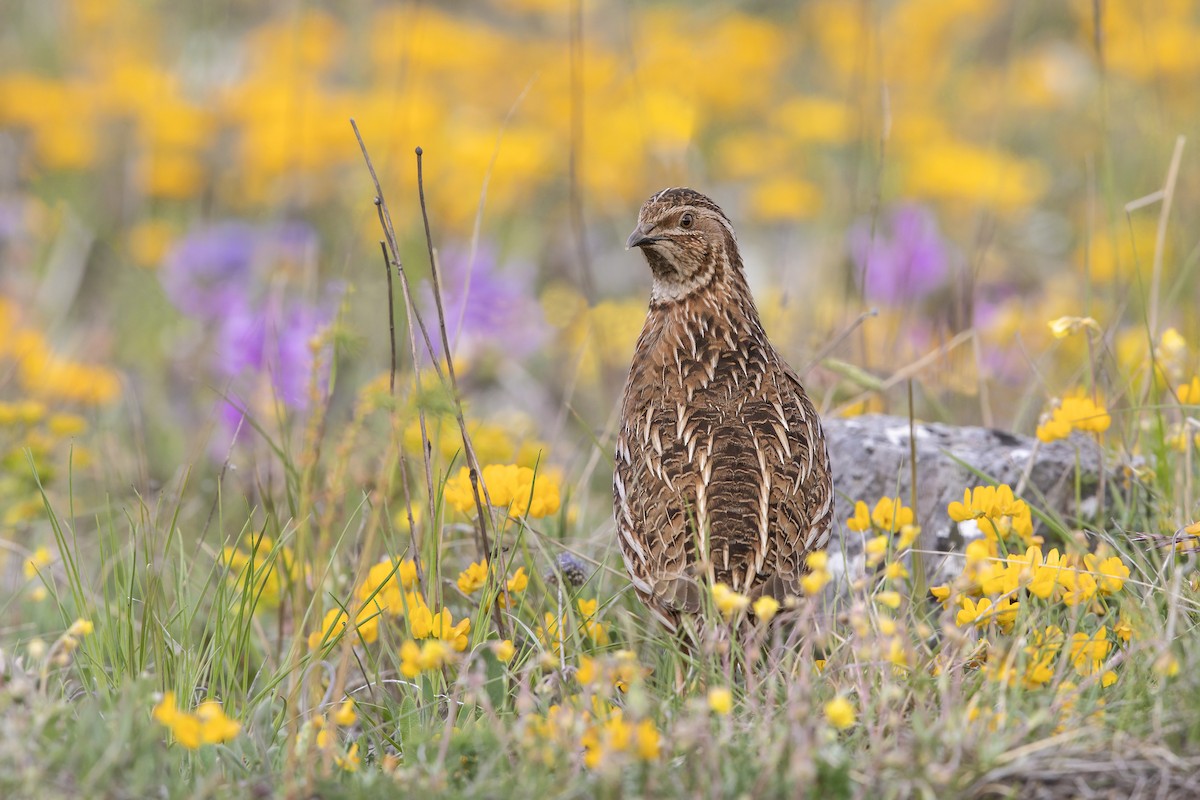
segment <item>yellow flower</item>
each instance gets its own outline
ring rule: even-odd
[[[475,495],[470,481],[468,468],[462,467],[456,475],[446,481],[443,491],[444,501],[460,513],[467,514],[476,511]]]
[[[855,511],[854,516],[847,520],[847,526],[850,530],[858,532],[863,532],[869,529],[871,525],[871,515],[865,502],[858,500],[855,504]]]
[[[806,557],[806,564],[810,570],[816,571],[821,570],[826,570],[828,562],[828,555],[827,551],[822,550],[809,553]]]
[[[820,593],[831,579],[830,574],[823,570],[816,570],[805,575],[801,580],[801,587],[806,595],[813,596]]]
[[[220,704],[214,701],[205,701],[196,708],[195,715],[200,723],[200,737],[202,743],[221,743],[235,738],[240,729],[239,723],[227,717],[224,713]]]
[[[346,699],[332,715],[333,722],[342,727],[348,727],[354,724],[357,720],[357,716],[355,708],[355,702],[351,699]]]
[[[26,560],[23,566],[23,573],[26,579],[31,579],[35,577],[49,566],[53,559],[48,549],[44,546],[39,546],[34,552],[29,559]]]
[[[892,580],[897,580],[909,577],[909,572],[903,563],[899,561],[893,561],[886,564],[884,571],[885,577]]]
[[[1106,594],[1112,594],[1121,590],[1130,575],[1130,570],[1118,556],[1111,556],[1093,566],[1094,556],[1085,556],[1085,563],[1099,576],[1097,582],[1099,591]]]
[[[871,518],[876,527],[887,532],[896,532],[901,526],[913,524],[914,516],[912,509],[904,506],[898,498],[885,498],[880,499],[872,512]]]
[[[897,539],[897,548],[901,550],[911,547],[920,534],[921,530],[920,526],[911,524],[901,525]]]
[[[400,647],[401,667],[401,673],[410,678],[415,678],[423,672],[439,669],[453,660],[454,656],[452,651],[443,641],[436,639],[424,641],[421,646],[410,640],[404,642]]]
[[[1108,629],[1104,625],[1094,634],[1090,635],[1082,632],[1073,634],[1071,640],[1070,657],[1071,663],[1077,674],[1087,676],[1097,672],[1108,655],[1111,645],[1107,639]]]
[[[592,617],[596,612],[598,608],[598,599],[590,599],[578,598],[576,604],[577,608],[581,616],[588,618]]]
[[[66,438],[77,436],[85,432],[87,428],[87,422],[79,415],[58,413],[51,416],[47,422],[47,428],[54,436]]]
[[[355,772],[361,764],[361,760],[358,754],[358,743],[356,742],[350,746],[345,756],[335,756],[335,762],[339,767],[348,772]]]
[[[457,587],[465,594],[471,594],[485,586],[488,576],[488,561],[484,559],[479,562],[471,563],[466,570],[460,572],[457,581]]]
[[[410,612],[409,620],[413,637],[418,639],[433,638],[450,643],[456,651],[461,652],[467,648],[470,620],[466,618],[454,625],[451,612],[445,608],[434,614],[426,607],[422,606]]]
[[[743,611],[749,606],[750,602],[748,597],[732,590],[724,583],[718,582],[712,586],[712,595],[715,606],[726,620],[731,620],[736,613]]]
[[[732,692],[727,688],[719,687],[710,689],[707,694],[707,702],[709,707],[714,713],[724,716],[730,714],[732,710],[733,703]]]
[[[779,603],[775,598],[765,595],[758,597],[752,605],[754,615],[764,623],[769,622],[777,613],[780,607]]]
[[[509,512],[516,516],[544,517],[555,513],[559,510],[561,501],[558,477],[543,470],[536,473],[532,468],[515,464],[501,465],[494,464],[483,467],[481,476],[483,486],[480,490],[482,500],[486,487],[486,498],[495,506],[509,508]],[[456,476],[448,480],[444,488],[445,501],[461,513],[472,513],[475,509],[475,496],[471,485],[468,468],[463,467]]]
[[[1092,317],[1081,317],[1063,316],[1049,322],[1049,326],[1054,338],[1062,339],[1086,329],[1098,333],[1102,332],[1098,323]]]
[[[406,596],[407,592],[415,586],[417,577],[415,560],[410,559],[398,562],[390,559],[384,559],[370,568],[366,577],[355,593],[355,598],[361,604],[372,598],[387,610],[392,616],[403,616],[407,607],[413,605],[412,596]]]
[[[307,642],[310,650],[319,650],[323,643],[327,645],[337,640],[346,628],[346,613],[340,608],[333,608],[326,612],[320,627],[309,634]],[[361,608],[357,614],[356,629],[360,640],[367,645],[377,641],[379,623],[383,610],[378,601],[372,601]]]
[[[1098,584],[1094,576],[1088,572],[1072,568],[1060,570],[1059,577],[1059,583],[1065,590],[1062,600],[1065,605],[1072,607],[1089,602],[1096,596],[1098,589]]]
[[[873,566],[879,563],[883,559],[886,554],[889,541],[887,535],[880,535],[867,540],[864,546],[864,550],[866,562],[868,566]]]
[[[880,591],[874,596],[877,602],[892,609],[898,609],[901,603],[901,595],[895,591]]]
[[[1031,511],[1025,502],[1014,497],[1011,487],[1003,484],[999,486],[982,486],[964,490],[963,502],[951,502],[947,508],[949,516],[956,522],[974,520],[982,533],[992,542],[1015,533],[1025,545],[1039,543],[1042,538],[1033,536],[1032,516]]]
[[[1154,671],[1159,675],[1165,677],[1176,677],[1180,670],[1180,662],[1172,653],[1168,651],[1159,656],[1156,660],[1153,666]]]
[[[990,622],[994,622],[1003,629],[1007,630],[1015,620],[1019,605],[1006,596],[995,602],[986,597],[979,598],[978,602],[966,597],[962,598],[962,607],[956,616],[956,624],[961,626],[972,622],[977,628],[981,628]]]
[[[653,761],[659,758],[661,751],[661,736],[653,720],[647,719],[641,721],[637,726],[634,733],[636,754],[641,761]]]
[[[824,715],[827,721],[838,730],[844,730],[854,725],[856,720],[856,713],[853,704],[844,697],[838,696],[824,705]]]
[[[1042,599],[1049,599],[1059,584],[1061,570],[1060,555],[1057,549],[1052,549],[1044,559],[1040,547],[1032,546],[1027,549],[1025,557],[1015,560],[1020,569],[1019,577],[1028,592]]]
[[[514,493],[510,513],[517,516],[526,516],[538,518],[554,514],[559,510],[561,502],[559,480],[558,476],[549,474],[544,470],[536,473],[531,467],[518,467],[517,486]]]
[[[1200,405],[1200,376],[1193,376],[1189,383],[1178,386],[1176,393],[1177,398],[1180,403],[1184,405]]]
[[[608,753],[622,753],[628,749],[634,733],[631,727],[624,719],[621,710],[617,709],[604,721],[590,726],[581,738],[581,743],[584,748],[584,763],[590,769],[596,769],[601,765],[603,757]]]
[[[1069,436],[1072,430],[1099,433],[1106,431],[1111,426],[1111,417],[1103,405],[1086,396],[1076,395],[1063,397],[1056,407],[1047,415],[1043,417],[1043,421],[1037,430],[1037,437],[1044,442],[1050,442]]]
[[[235,738],[240,729],[239,723],[227,717],[219,704],[213,701],[206,701],[199,706],[194,714],[183,712],[177,708],[175,694],[167,691],[153,710],[153,718],[170,729],[178,742],[188,749],[196,749],[203,744],[222,743]]]
[[[507,590],[511,593],[521,593],[527,588],[528,582],[528,577],[523,566],[522,566],[507,580]]]
[[[89,635],[94,632],[94,625],[90,620],[79,618],[74,621],[67,631],[67,635],[78,637]]]
[[[503,640],[491,643],[492,652],[498,660],[504,663],[511,661],[515,654],[515,648],[514,643],[510,640]]]
[[[189,749],[197,749],[201,743],[199,720],[190,714],[177,710],[174,692],[165,692],[161,701],[153,709],[153,718],[171,730],[177,742]]]

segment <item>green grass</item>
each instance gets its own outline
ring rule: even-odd
[[[359,447],[301,449],[286,471],[298,476],[275,507],[296,511],[283,519],[209,480],[187,471],[152,500],[102,504],[83,515],[68,494],[61,509],[46,499],[46,514],[61,558],[37,579],[51,591],[44,602],[13,598],[37,630],[65,630],[78,617],[95,625],[74,651],[18,633],[5,648],[0,743],[0,795],[9,796],[109,796],[372,796],[383,791],[419,791],[458,796],[793,796],[832,797],[983,796],[993,771],[1008,786],[1052,774],[1057,761],[1085,758],[1103,774],[1124,781],[1117,755],[1158,748],[1190,758],[1200,725],[1196,680],[1194,557],[1137,544],[1117,530],[1093,530],[1133,571],[1123,588],[1092,605],[1022,600],[1011,633],[954,624],[954,612],[910,592],[910,580],[871,580],[832,601],[804,600],[770,624],[725,622],[712,608],[686,644],[652,624],[626,587],[610,541],[568,520],[569,499],[556,516],[526,521],[493,514],[494,562],[525,567],[531,583],[499,616],[491,611],[499,579],[466,598],[454,586],[455,576],[476,555],[472,522],[442,503],[443,469],[434,476],[436,525],[421,524],[411,538],[382,498],[394,495],[401,437],[360,432]],[[471,620],[470,646],[446,666],[406,679],[400,650],[412,631],[407,617],[384,614],[373,643],[333,634],[315,651],[306,642],[328,608],[354,613],[382,592],[355,593],[369,566],[384,554],[419,556],[425,598]],[[1066,635],[1115,625],[1123,616],[1137,633],[1132,642],[1113,647],[1093,676],[1079,675],[1061,654],[1045,687],[1030,689],[993,679],[990,668],[1028,666],[1022,648],[1034,631],[1055,623]],[[184,710],[216,698],[242,730],[228,742],[186,749],[150,714],[161,693],[170,689]],[[571,549],[596,555],[582,588],[549,579],[557,556]],[[311,720],[332,713],[347,696],[356,700],[357,719],[320,748]],[[1041,514],[1046,544],[1071,549],[1080,538],[1052,515]],[[857,719],[843,731],[832,726],[823,709],[837,695],[851,700]],[[585,636],[576,598],[597,598],[603,636]],[[394,430],[406,407],[393,404],[362,422]],[[657,752],[639,754],[636,725],[648,720],[658,735]],[[499,619],[517,654],[506,666],[493,655]],[[707,690],[732,689],[732,714],[710,710]],[[564,618],[558,649],[540,629],[547,614]],[[1160,510],[1151,518],[1126,517],[1136,530],[1170,529]],[[1160,508],[1175,508],[1174,480],[1154,487]],[[373,464],[373,490],[348,477],[353,468]],[[362,763],[352,772],[335,763],[355,743]],[[232,569],[222,551],[237,546],[254,559]],[[877,601],[881,588],[900,591],[898,610]],[[578,681],[586,657],[600,677]],[[603,675],[628,668],[620,690]],[[413,479],[413,507],[429,506]],[[1105,689],[1098,679],[1111,668],[1119,679]],[[1181,457],[1161,448],[1176,469]]]

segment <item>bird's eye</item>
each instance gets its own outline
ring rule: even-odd
[[[682,215],[680,222],[680,226],[685,229],[690,229],[693,224],[693,217],[691,213],[686,213]]]

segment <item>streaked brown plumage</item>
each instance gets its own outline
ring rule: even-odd
[[[620,549],[637,594],[664,623],[674,629],[681,615],[700,609],[702,588],[718,581],[752,597],[798,595],[806,554],[826,546],[832,515],[832,480],[824,436],[818,416],[799,380],[768,340],[752,300],[731,223],[714,201],[690,189],[677,188],[661,191],[645,202],[627,246],[641,248],[654,277],[650,305],[625,388],[615,460],[614,505]]]

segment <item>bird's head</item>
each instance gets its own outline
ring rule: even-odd
[[[655,194],[640,209],[637,225],[627,240],[627,248],[641,248],[654,277],[652,300],[666,302],[681,299],[710,284],[725,270],[734,268],[737,261],[736,241],[730,221],[718,205],[706,196],[688,188],[670,188]]]

